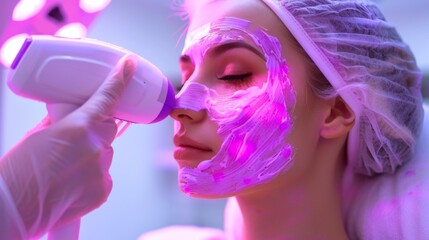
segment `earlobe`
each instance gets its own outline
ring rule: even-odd
[[[331,100],[330,107],[323,122],[322,127],[320,132],[320,136],[326,139],[331,139],[340,137],[346,135],[351,129],[354,125],[355,120],[355,116],[353,112],[350,108],[344,101],[340,96],[339,96]]]

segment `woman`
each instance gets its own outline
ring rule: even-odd
[[[235,196],[243,217],[242,239],[346,239],[350,237],[343,216],[347,211],[347,205],[356,193],[349,185],[358,173],[369,176],[393,172],[412,157],[416,138],[420,130],[422,118],[422,103],[420,91],[420,75],[411,52],[401,40],[393,27],[387,23],[375,5],[366,1],[338,1],[318,0],[298,1],[252,0],[244,1],[192,1],[185,4],[190,20],[185,46],[180,62],[184,85],[178,96],[178,108],[170,115],[176,120],[175,147],[174,156],[179,166],[179,184],[182,191],[191,196],[203,198],[218,198]]]

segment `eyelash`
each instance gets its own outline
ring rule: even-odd
[[[231,75],[227,75],[220,77],[217,78],[220,80],[230,81],[239,82],[244,82],[248,80],[248,78],[252,76],[252,73],[243,73],[245,74]]]
[[[248,83],[248,78],[252,76],[252,73],[243,73],[245,74],[231,75],[227,75],[220,77],[218,77],[219,80],[230,81],[234,84],[239,85]],[[176,87],[176,93],[180,92],[183,87],[184,84],[180,84],[182,85]]]

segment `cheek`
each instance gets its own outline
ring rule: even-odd
[[[217,153],[220,149],[222,145],[223,141],[223,139],[219,136],[218,131],[219,127],[216,123],[209,119],[207,119],[203,124],[202,122],[199,132],[203,132],[206,135],[209,142],[208,143],[211,147],[214,152]]]
[[[323,139],[320,138],[320,132],[323,122],[323,109],[320,103],[324,100],[318,99],[312,99],[312,97],[307,95],[305,98],[299,97],[299,93],[297,93],[298,97],[296,107],[292,115],[295,115],[294,125],[288,138],[291,145],[293,145],[295,152],[295,161],[297,165],[310,166],[312,160],[319,156],[314,156],[315,151],[319,143],[322,143]]]

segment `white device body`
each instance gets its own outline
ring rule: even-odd
[[[18,95],[46,103],[51,120],[56,121],[80,106],[89,99],[107,77],[121,57],[131,53],[127,50],[108,43],[88,38],[74,39],[40,35],[28,37],[16,57],[7,75],[7,83],[10,89]],[[171,84],[158,68],[146,60],[134,54],[138,57],[136,72],[125,90],[114,111],[115,118],[135,123],[152,123],[164,119],[175,106],[175,93]],[[80,219],[49,233],[48,240],[77,240],[79,237]]]
[[[70,105],[76,108],[83,104],[98,88],[108,76],[120,58],[132,52],[120,47],[104,42],[88,38],[74,39],[40,35],[28,38],[15,59],[7,76],[7,83],[10,89],[18,95],[40,101],[45,102],[49,109],[49,105]],[[175,103],[173,87],[160,70],[148,61],[138,56],[138,62],[136,71],[131,81],[127,87],[114,112],[114,117],[120,119],[135,123],[151,123],[164,119],[174,107]]]

